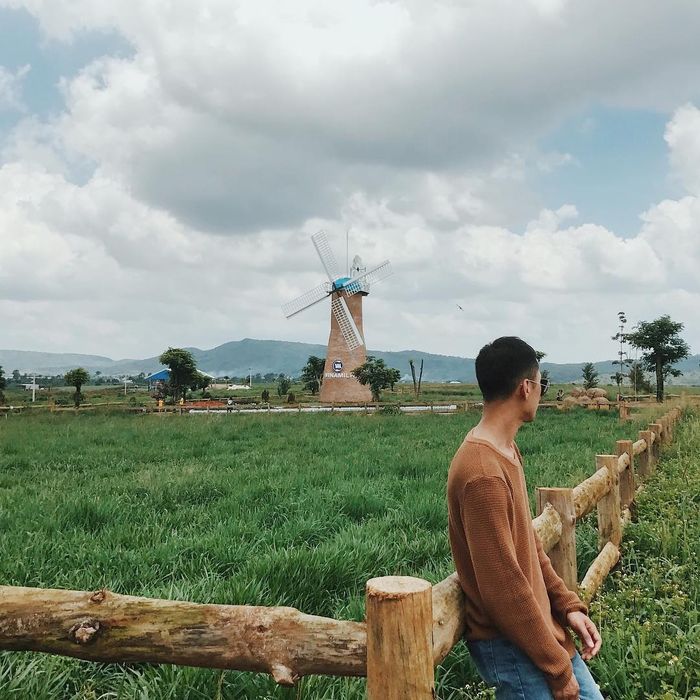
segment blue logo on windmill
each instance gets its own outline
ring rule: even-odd
[[[343,364],[341,360],[337,359],[333,362],[333,371],[337,373],[341,372],[343,368]]]

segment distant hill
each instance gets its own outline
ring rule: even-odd
[[[90,355],[67,353],[51,353],[30,351],[0,350],[0,365],[4,368],[6,376],[16,369],[22,372],[36,372],[42,374],[55,374],[62,373],[78,366],[82,366],[92,371],[99,370],[108,374],[115,361],[107,357]]]
[[[243,339],[226,343],[208,350],[188,348],[193,354],[200,369],[216,376],[244,376],[251,372],[265,374],[271,372],[297,376],[310,355],[325,356],[326,345],[268,340]],[[0,350],[0,365],[4,368],[6,377],[15,369],[49,375],[61,374],[80,365],[92,373],[99,371],[105,375],[149,373],[161,368],[157,358],[113,360],[103,356],[8,350]],[[450,381],[475,382],[474,359],[427,353],[415,350],[392,352],[369,350],[369,353],[381,358],[390,366],[398,368],[404,377],[409,378],[409,360],[413,359],[417,366],[424,359],[424,381]],[[553,381],[562,383],[580,380],[583,363],[560,364],[544,362],[541,367],[548,370]],[[685,375],[673,381],[674,384],[700,384],[700,355],[695,355],[676,365]],[[616,370],[611,360],[594,363],[604,381]]]

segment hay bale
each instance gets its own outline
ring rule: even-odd
[[[575,397],[571,396],[567,396],[563,399],[562,403],[565,408],[568,409],[572,408],[572,407],[577,405],[577,400]]]
[[[578,398],[584,394],[585,392],[584,390],[578,387],[574,387],[570,392],[570,395],[575,398]]]
[[[592,401],[592,400],[588,395],[584,394],[577,399],[577,403],[580,405],[585,406],[589,405]]]
[[[593,400],[595,404],[599,406],[606,405],[610,405],[610,400],[606,397],[602,397],[598,396]]]
[[[593,398],[607,398],[607,392],[605,389],[599,388],[596,388],[592,389],[593,394]]]

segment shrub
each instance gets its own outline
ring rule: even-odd
[[[281,397],[288,393],[291,386],[291,380],[287,377],[281,374],[280,374],[278,378],[277,387],[277,394]]]
[[[382,415],[403,415],[403,413],[398,405],[392,405],[386,405],[379,408],[378,413]]]
[[[287,403],[294,404],[292,403],[296,403],[296,398],[294,393],[293,392],[289,392],[287,398]]]

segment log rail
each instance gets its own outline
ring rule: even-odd
[[[463,594],[455,572],[434,586],[413,577],[382,577],[367,582],[367,614],[365,622],[344,621],[305,614],[293,608],[203,604],[120,595],[104,590],[91,592],[0,586],[0,650],[44,652],[103,662],[152,662],[269,673],[279,685],[293,685],[301,676],[313,674],[368,677],[368,700],[431,699],[434,695],[433,667],[441,663],[465,632]],[[584,601],[589,602],[619,559],[622,532],[631,519],[630,503],[658,462],[660,446],[672,439],[674,425],[683,413],[678,406],[640,432],[638,441],[618,441],[615,455],[597,455],[595,473],[572,489],[537,489],[538,514],[532,525],[555,569],[571,589],[577,589]],[[579,585],[576,581],[575,524],[581,519],[598,508],[599,552]]]

